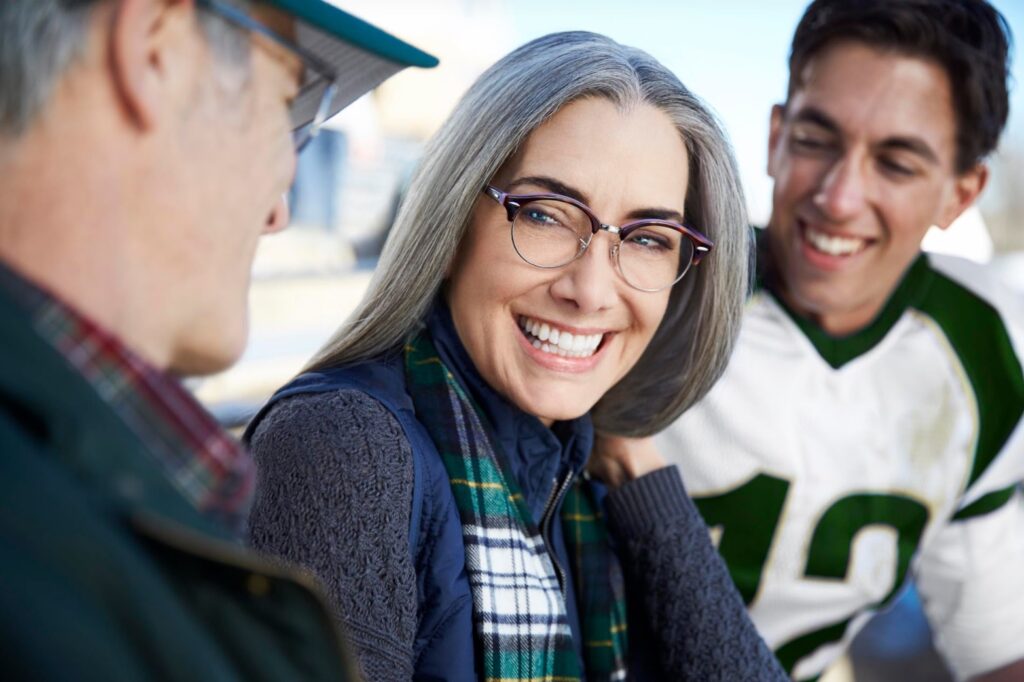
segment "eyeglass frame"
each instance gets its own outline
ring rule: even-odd
[[[296,54],[302,61],[305,68],[313,70],[326,84],[320,103],[312,120],[297,127],[292,130],[295,153],[299,154],[318,134],[329,113],[330,106],[338,90],[337,75],[333,67],[308,50],[296,44],[250,16],[245,12],[220,0],[196,0],[197,5],[212,12],[221,18],[243,29],[258,33],[284,48]],[[296,136],[300,130],[305,130],[306,137],[300,141]]]
[[[580,201],[564,195],[552,193],[526,194],[511,194],[487,184],[482,191],[505,208],[510,225],[514,225],[515,220],[519,212],[524,206],[536,201],[551,200],[567,203],[581,210],[591,221],[591,235],[574,256],[564,263],[551,266],[539,265],[525,258],[516,246],[513,237],[513,247],[522,260],[532,266],[544,269],[556,269],[564,267],[581,257],[588,249],[598,231],[604,231],[619,236],[619,243],[615,245],[615,258],[616,266],[627,285],[637,290],[652,293],[667,289],[681,281],[690,268],[698,265],[701,261],[714,247],[714,242],[689,224],[653,218],[643,218],[618,226],[602,222],[588,206]],[[634,231],[645,226],[659,226],[674,229],[690,240],[694,247],[690,262],[679,277],[666,286],[655,289],[646,289],[632,284],[623,271],[617,247]]]

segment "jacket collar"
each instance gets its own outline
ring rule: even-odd
[[[516,478],[535,517],[539,518],[555,478],[560,478],[569,470],[579,473],[585,465],[593,444],[593,430],[589,414],[573,420],[554,423],[551,428],[545,427],[537,417],[524,412],[512,404],[484,381],[469,356],[458,335],[449,309],[443,298],[439,298],[427,320],[427,327],[443,360],[480,407],[503,452],[512,474]]]
[[[92,385],[69,365],[63,356],[40,336],[33,327],[29,312],[13,296],[7,287],[0,285],[0,404],[14,410],[19,422],[39,443],[39,449],[68,470],[96,496],[130,516],[141,513],[156,514],[214,536],[229,539],[225,529],[192,506],[170,482],[151,456],[146,455],[148,448],[98,395]]]

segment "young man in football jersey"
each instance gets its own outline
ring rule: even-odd
[[[913,575],[940,650],[958,679],[1024,680],[1024,503],[1018,483],[1024,476],[1023,304],[1002,294],[984,269],[959,259],[922,255],[919,245],[930,226],[947,227],[979,197],[987,178],[985,159],[994,150],[1007,117],[1008,26],[994,8],[978,0],[819,0],[809,5],[792,42],[788,99],[771,111],[768,172],[775,181],[771,221],[759,237],[759,277],[730,366],[706,399],[653,442],[662,453],[679,466],[762,633],[795,679],[814,679],[837,657],[872,613],[890,602]],[[652,448],[651,441],[612,442],[608,448]]]

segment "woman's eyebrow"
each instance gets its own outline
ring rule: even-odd
[[[643,208],[631,211],[626,217],[631,220],[652,219],[674,222],[682,224],[684,222],[683,215],[679,212],[673,209],[661,208]]]
[[[549,176],[526,176],[512,181],[506,190],[519,185],[533,185],[542,187],[548,191],[554,193],[569,197],[588,205],[588,200],[586,196],[583,192]]]
[[[589,206],[588,199],[583,192],[549,176],[526,176],[512,181],[506,190],[522,185],[532,185],[541,187],[550,192],[573,198]],[[674,209],[652,207],[635,209],[627,214],[626,218],[630,220],[653,219],[670,221],[682,224],[684,220],[682,214]]]

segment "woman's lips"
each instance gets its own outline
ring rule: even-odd
[[[520,315],[517,320],[520,342],[529,356],[543,366],[556,371],[571,372],[585,372],[597,365],[606,345],[606,341],[614,332],[581,333],[578,329],[575,333],[554,323],[526,316]]]
[[[545,352],[557,355],[561,357],[573,357],[580,358],[592,356],[603,339],[604,333],[594,333],[590,334],[574,333],[563,327],[542,320],[520,315],[518,320],[520,328],[535,347]]]

